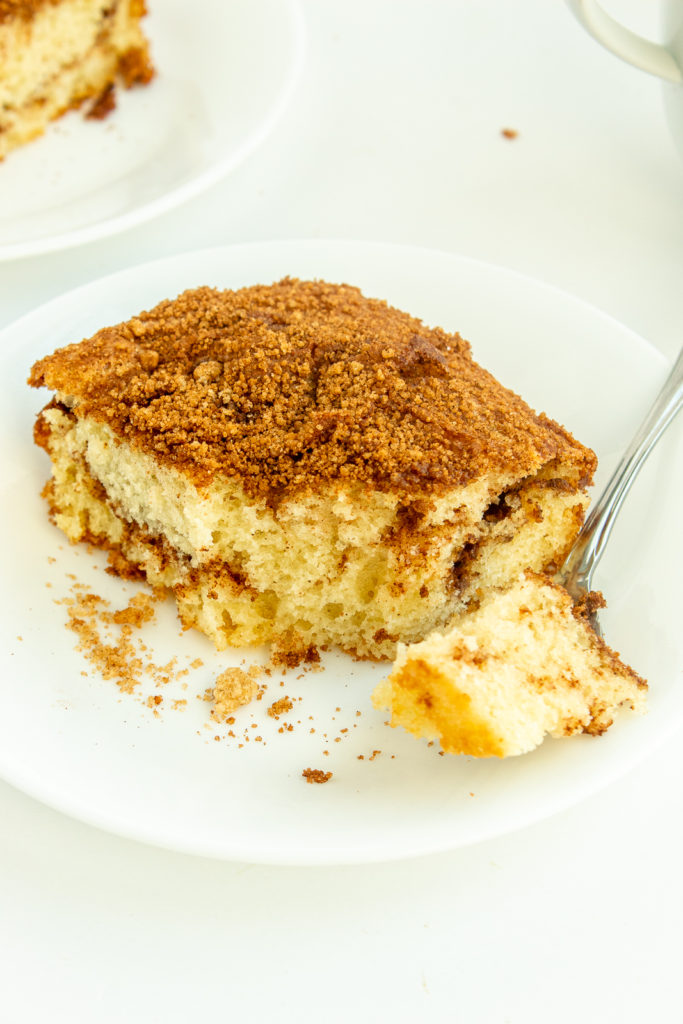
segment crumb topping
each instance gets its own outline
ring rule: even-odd
[[[290,697],[286,696],[274,702],[267,710],[268,715],[278,720],[280,716],[292,710],[293,706],[293,703]]]
[[[584,483],[592,478],[595,457],[552,420],[537,414],[472,360],[469,342],[370,298],[351,286],[286,278],[271,286],[256,286],[229,292],[200,287],[40,360],[33,368],[28,383],[53,389],[81,415],[107,423],[118,436],[191,477],[200,488],[218,474],[239,478],[248,494],[265,495],[302,490],[330,480],[368,482],[381,489],[417,488],[430,491],[467,484],[487,472],[514,467],[516,472],[530,473],[554,458],[569,460]]]
[[[302,777],[304,777],[309,784],[323,784],[329,781],[333,773],[330,771],[326,772],[320,769],[315,769],[307,768],[302,771]]]

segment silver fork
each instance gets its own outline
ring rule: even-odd
[[[593,573],[602,555],[623,502],[640,469],[665,430],[670,424],[683,404],[683,349],[681,349],[670,373],[650,409],[585,522],[556,579],[566,588],[575,602],[582,602],[591,590]],[[587,609],[591,624],[598,635],[603,636],[596,610],[589,602]]]

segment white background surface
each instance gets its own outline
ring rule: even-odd
[[[80,825],[0,784],[0,1017],[8,1022],[43,1021],[329,1020],[456,1021],[466,1024],[596,1021],[681,1021],[679,980],[683,905],[683,755],[680,733],[627,777],[570,811],[515,834],[448,854],[371,867],[279,869],[207,861],[138,845]],[[287,114],[266,143],[236,172],[200,199],[138,230],[72,251],[0,265],[0,316],[2,325],[66,289],[133,263],[206,245],[271,238],[338,236],[410,243],[456,251],[506,265],[562,287],[614,315],[672,358],[680,345],[683,305],[683,167],[665,126],[658,82],[620,63],[588,39],[560,0],[345,1],[305,0],[309,49],[303,76]],[[644,0],[612,0],[633,25],[656,29]],[[501,137],[503,126],[520,131],[514,142]]]

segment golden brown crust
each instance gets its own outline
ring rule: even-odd
[[[248,493],[275,495],[311,487],[330,480],[363,481],[384,489],[430,491],[465,485],[490,472],[530,473],[554,459],[574,468],[574,483],[591,479],[596,458],[553,421],[538,415],[472,360],[468,342],[363,295],[354,287],[286,278],[276,284],[229,291],[200,287],[47,357],[35,364],[28,381],[77,398],[77,415],[108,423],[115,433],[204,486],[218,473],[239,478]]]
[[[431,721],[438,725],[439,740],[443,750],[449,753],[481,757],[503,757],[505,748],[504,739],[496,734],[487,720],[477,713],[469,696],[452,688],[448,679],[422,658],[409,660],[399,671],[394,673],[391,712],[391,725],[409,723],[415,716],[414,704],[429,709]]]

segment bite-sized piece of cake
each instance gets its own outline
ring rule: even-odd
[[[260,666],[252,666],[247,670],[237,667],[227,668],[214,680],[212,717],[218,721],[224,721],[238,709],[248,704],[257,696],[259,689],[258,679],[262,672]]]
[[[127,86],[150,81],[154,74],[147,43],[139,22],[145,11],[144,0],[0,0],[0,160],[13,149],[43,133],[50,121],[87,100],[94,100],[91,116],[101,116],[113,106],[113,88],[118,81]]]
[[[391,710],[391,725],[400,725],[417,736],[439,741],[444,752],[482,757],[519,755],[537,747],[547,734],[557,738],[580,732],[598,735],[607,730],[620,706],[642,711],[645,707],[647,685],[594,632],[584,611],[574,606],[567,591],[546,577],[528,570],[507,589],[490,593],[477,609],[457,621],[444,635],[437,633],[410,647],[400,647],[391,675],[372,694],[375,706]]]
[[[472,360],[469,343],[362,294],[351,286],[285,279],[275,284],[226,292],[200,287],[45,358],[34,365],[29,382],[57,392],[37,421],[35,437],[51,456],[54,474],[45,492],[54,522],[70,537],[111,549],[113,564],[173,590],[183,624],[203,630],[219,648],[273,642],[285,660],[315,655],[320,645],[333,644],[361,657],[392,658],[398,642],[415,642],[477,602],[486,590],[505,585],[528,566],[539,569],[559,564],[581,525],[596,457],[553,421],[536,413]]]

